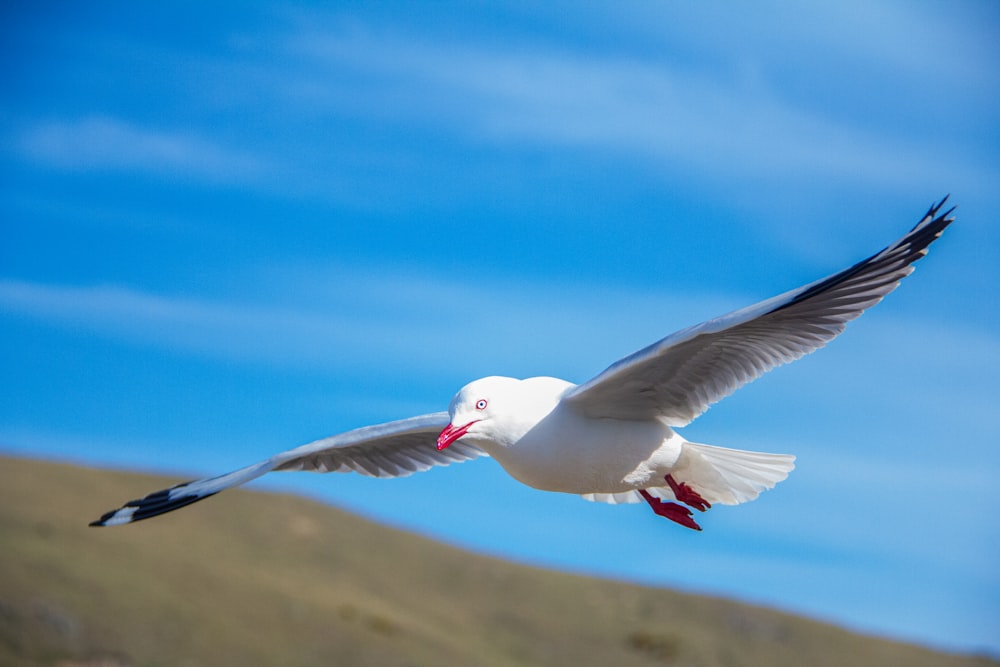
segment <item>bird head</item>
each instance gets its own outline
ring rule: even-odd
[[[443,450],[461,438],[468,437],[477,445],[492,453],[496,451],[496,446],[507,447],[516,444],[525,433],[532,428],[554,408],[562,395],[573,384],[553,378],[540,377],[523,380],[506,377],[493,376],[474,381],[461,389],[452,400],[449,409],[451,422],[440,434],[437,441],[437,450]]]
[[[492,431],[491,427],[499,410],[496,404],[504,402],[504,396],[508,391],[508,384],[519,382],[515,379],[494,376],[480,379],[466,385],[454,396],[449,407],[450,423],[441,433],[437,440],[437,450],[444,450],[459,439],[469,435],[489,438]]]

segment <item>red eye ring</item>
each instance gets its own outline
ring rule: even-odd
[[[485,399],[480,399],[476,402],[475,406],[477,410],[484,410],[487,406],[487,400]]]

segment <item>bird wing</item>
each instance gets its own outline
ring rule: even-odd
[[[272,471],[356,472],[373,477],[402,477],[440,465],[464,461],[485,455],[479,447],[460,441],[440,452],[435,447],[436,436],[449,422],[448,412],[439,412],[361,428],[323,439],[275,455],[263,461],[223,475],[184,483],[129,502],[119,509],[108,512],[90,526],[120,525],[153,517],[189,505],[226,489],[243,484]]]
[[[834,275],[751,306],[677,332],[617,362],[592,379],[567,392],[563,402],[591,418],[640,419],[662,418],[671,426],[684,426],[701,414],[711,405],[774,367],[795,360],[823,346],[843,331],[846,325],[897,287],[900,280],[913,271],[912,263],[926,254],[928,247],[952,221],[951,210],[938,214],[948,197],[931,207],[922,220],[905,236],[882,251]]]

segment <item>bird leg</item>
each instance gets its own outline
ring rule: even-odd
[[[711,504],[695,491],[686,483],[682,482],[678,483],[670,474],[666,474],[665,479],[678,501],[702,512],[712,507]]]
[[[647,501],[654,513],[691,529],[701,531],[701,527],[691,518],[692,513],[690,509],[676,503],[666,502],[654,497],[643,489],[638,489],[640,495]]]

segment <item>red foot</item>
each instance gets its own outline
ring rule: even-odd
[[[654,497],[645,490],[641,489],[638,491],[657,515],[666,518],[679,524],[697,531],[703,530],[691,517],[692,513],[690,509],[681,505],[675,503],[662,501]]]
[[[683,482],[679,483],[674,480],[670,474],[666,474],[665,480],[672,490],[677,500],[693,508],[703,512],[712,507],[711,504],[703,498],[687,484]]]

